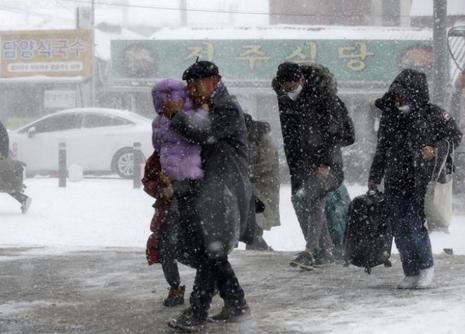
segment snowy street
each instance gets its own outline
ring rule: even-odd
[[[226,325],[208,324],[205,333],[220,334],[298,334],[302,333],[387,334],[462,334],[465,327],[465,256],[436,256],[436,287],[429,290],[398,291],[395,286],[400,276],[400,262],[395,255],[393,268],[376,267],[372,275],[368,275],[360,268],[335,265],[310,272],[302,272],[289,266],[288,261],[292,254],[285,252],[265,253],[237,251],[232,254],[232,261],[252,310],[252,319],[238,325]],[[0,253],[4,261],[0,261],[0,332],[10,334],[41,333],[148,333],[153,334],[176,333],[166,326],[168,320],[176,316],[184,307],[166,308],[161,303],[167,292],[167,286],[159,266],[147,267],[142,249],[112,249],[54,254],[46,249],[0,248]],[[193,271],[181,267],[181,275],[190,293],[194,275]],[[214,297],[211,312],[217,313],[222,305],[219,297]]]
[[[145,259],[144,246],[148,235],[152,200],[140,189],[133,189],[131,181],[116,179],[89,179],[76,183],[68,182],[68,188],[58,188],[58,180],[51,178],[26,179],[27,191],[34,199],[27,215],[21,215],[18,204],[5,194],[0,194],[0,222],[2,229],[0,236],[0,333],[172,333],[166,326],[167,320],[176,315],[183,308],[166,309],[161,303],[168,290],[159,265],[147,266]],[[432,233],[432,239],[436,264],[436,283],[432,290],[401,291],[394,288],[401,277],[400,262],[396,253],[393,257],[393,268],[375,267],[372,275],[368,275],[360,268],[335,265],[309,272],[301,272],[287,265],[294,252],[302,249],[304,242],[289,199],[291,191],[285,184],[281,190],[281,216],[282,226],[265,233],[265,237],[277,252],[271,253],[247,252],[240,250],[233,252],[232,261],[252,309],[253,319],[239,326],[208,325],[207,333],[433,333],[463,333],[465,321],[465,219],[460,214],[454,217],[450,234]],[[194,271],[181,267],[181,275],[190,293]],[[365,192],[363,186],[348,186],[352,197]],[[219,298],[215,298],[211,312],[217,312],[221,306]],[[441,250],[446,247],[453,248],[454,256],[445,255]]]
[[[21,215],[18,203],[6,194],[0,193],[0,218],[1,224],[0,245],[25,246],[35,245],[39,246],[56,247],[60,249],[97,249],[105,247],[129,247],[144,248],[149,232],[149,226],[153,211],[153,200],[140,189],[133,189],[132,181],[119,179],[95,179],[87,178],[80,182],[68,182],[67,188],[59,188],[57,178],[30,178],[25,181],[27,186],[26,193],[33,198],[32,206],[26,215]],[[301,251],[305,243],[290,200],[290,187],[282,184],[280,202],[281,226],[265,232],[264,237],[276,251]],[[465,255],[465,219],[463,211],[454,217],[450,229],[450,234],[435,232],[431,234],[434,253],[439,254],[445,248],[453,248],[455,254]],[[349,185],[348,189],[352,198],[365,192],[367,188],[359,185]]]

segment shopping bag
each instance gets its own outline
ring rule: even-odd
[[[428,183],[425,198],[425,214],[429,231],[438,230],[446,230],[447,232],[452,216],[452,181],[450,180],[445,183],[441,183],[433,180]]]
[[[436,175],[436,171],[438,164],[438,159],[436,159],[431,180],[427,186],[424,203],[424,209],[428,230],[432,231],[436,230],[447,231],[452,217],[452,178],[450,175],[446,175],[445,182],[439,182],[440,176],[444,169],[449,151],[450,147],[448,142],[448,150],[444,156],[439,169]]]

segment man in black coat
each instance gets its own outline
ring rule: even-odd
[[[228,255],[240,240],[245,242],[247,237],[253,238],[254,231],[249,231],[249,225],[254,223],[254,212],[251,208],[252,198],[252,187],[248,176],[247,147],[247,133],[242,110],[236,100],[230,95],[222,82],[216,65],[207,61],[197,61],[184,72],[183,79],[187,81],[189,94],[200,107],[208,110],[208,118],[203,121],[194,120],[185,114],[178,112],[167,116],[172,117],[172,127],[187,140],[201,145],[204,176],[189,195],[177,199],[181,217],[181,222],[187,230],[187,238],[191,249],[194,253],[197,261],[197,271],[190,303],[191,307],[186,310],[175,320],[169,322],[170,327],[191,331],[201,329],[206,322],[211,301],[216,287],[224,301],[223,311],[211,317],[211,321],[239,321],[250,314],[250,309],[246,302],[243,290],[228,260]]]
[[[396,245],[399,251],[405,276],[397,287],[402,289],[419,288],[426,288],[431,285],[434,274],[432,250],[428,232],[425,226],[424,201],[427,185],[431,179],[435,162],[447,158],[446,173],[451,174],[453,169],[450,151],[459,145],[462,135],[453,118],[443,109],[430,103],[427,79],[424,73],[410,69],[405,69],[395,78],[388,91],[382,98],[376,100],[375,104],[382,112],[376,152],[371,166],[368,184],[370,189],[376,189],[384,177],[384,184],[388,214]]]
[[[9,136],[7,131],[1,121],[0,124],[0,159],[7,159],[9,156]],[[31,203],[31,198],[25,195],[22,191],[10,192],[9,195],[16,199],[21,205],[21,212],[26,213]]]
[[[337,96],[336,82],[327,68],[316,64],[306,66],[288,62],[279,65],[276,76],[273,80],[272,85],[278,97],[280,119],[286,157],[290,172],[292,192],[292,202],[306,241],[306,249],[289,263],[293,266],[298,266],[304,269],[311,270],[316,262],[329,262],[333,260],[333,244],[329,233],[324,209],[326,194],[338,188],[344,179],[341,146],[346,146],[354,143],[354,132],[353,125],[343,102]]]
[[[5,127],[1,121],[0,122],[0,160],[1,158],[5,159],[8,158],[9,154],[9,138],[8,133]]]

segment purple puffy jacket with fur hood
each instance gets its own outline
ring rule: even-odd
[[[203,177],[203,171],[201,167],[201,149],[200,145],[190,143],[170,127],[171,120],[164,115],[162,111],[163,104],[169,96],[174,99],[185,99],[185,103],[182,111],[191,117],[193,121],[207,119],[207,111],[200,109],[194,109],[192,101],[187,95],[185,84],[181,81],[170,79],[166,79],[156,84],[152,90],[152,97],[155,110],[157,114],[152,124],[152,138],[154,149],[159,153],[161,166],[162,170],[173,180],[180,181],[190,179],[198,179]]]

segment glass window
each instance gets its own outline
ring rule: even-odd
[[[73,113],[70,114],[55,115],[39,121],[34,123],[29,127],[23,130],[22,132],[27,132],[30,128],[34,127],[36,133],[51,132],[61,131],[66,130],[77,129],[81,127],[81,123],[82,117],[78,114]]]
[[[86,114],[84,119],[84,123],[83,127],[88,128],[104,127],[113,126],[117,126],[133,124],[131,121],[118,117],[111,116],[107,115],[93,114]]]

